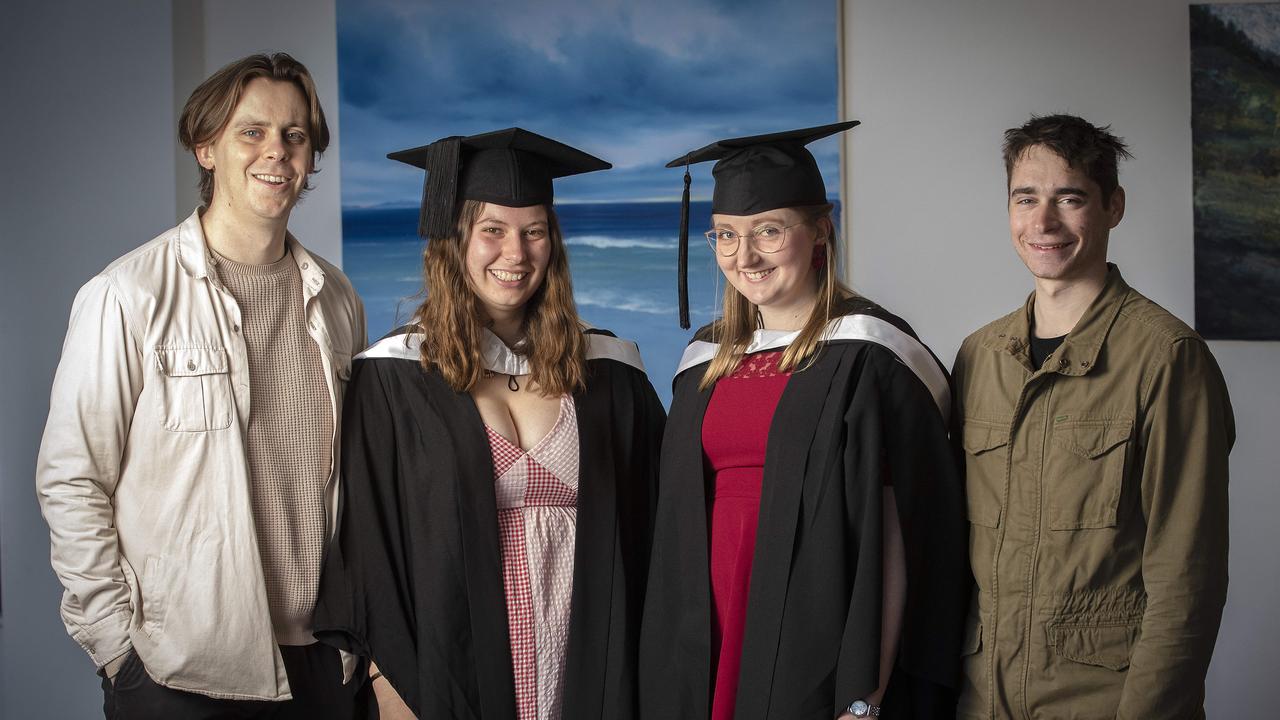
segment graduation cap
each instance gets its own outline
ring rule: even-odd
[[[511,207],[524,207],[553,203],[553,178],[612,168],[611,164],[565,144],[520,128],[510,128],[467,137],[450,136],[425,146],[389,153],[386,157],[427,170],[418,233],[427,239],[446,237],[453,231],[458,204],[463,200],[476,200]]]
[[[718,161],[712,171],[715,182],[711,212],[716,214],[749,215],[780,208],[821,205],[827,202],[825,185],[815,159],[804,145],[861,124],[857,120],[783,132],[721,140],[689,153],[666,164],[668,168],[685,167],[681,215],[679,258],[679,291],[680,325],[685,329],[690,328],[687,284],[689,199],[691,178],[688,165],[713,160]]]

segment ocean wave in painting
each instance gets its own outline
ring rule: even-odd
[[[589,235],[585,236],[568,236],[564,239],[566,244],[572,246],[586,246],[601,249],[622,249],[633,248],[656,249],[670,249],[677,248],[679,243],[674,239],[668,240],[653,238],[612,237],[599,235]]]
[[[578,306],[610,308],[618,311],[633,312],[657,315],[668,315],[672,313],[672,304],[669,300],[661,300],[640,295],[609,291],[577,290],[575,294],[575,300]]]

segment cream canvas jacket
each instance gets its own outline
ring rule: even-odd
[[[100,668],[133,647],[156,683],[221,698],[276,700],[291,698],[285,669],[274,638],[251,506],[246,441],[250,409],[250,379],[238,305],[214,273],[197,212],[177,226],[114,262],[81,289],[74,301],[36,468],[37,495],[51,534],[51,564],[65,588],[60,612],[68,631]],[[363,308],[347,278],[335,267],[306,251],[290,234],[286,242],[301,272],[307,330],[318,345],[326,372],[336,435],[352,356],[366,341]],[[330,535],[336,515],[338,459],[335,442],[326,494]]]

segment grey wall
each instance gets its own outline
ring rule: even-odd
[[[196,205],[194,161],[179,151],[175,138],[177,113],[189,92],[204,76],[234,58],[259,50],[280,49],[293,53],[313,70],[336,139],[337,89],[334,3],[297,1],[267,3],[226,0],[208,3],[163,0],[111,3],[78,0],[58,3],[8,2],[0,29],[0,92],[5,106],[0,122],[0,344],[0,568],[3,572],[3,615],[0,621],[0,718],[77,718],[101,716],[101,695],[91,662],[67,635],[56,612],[61,590],[48,565],[48,534],[38,511],[33,488],[34,461],[47,409],[49,390],[75,290],[109,261],[173,225]],[[330,147],[314,191],[294,213],[291,228],[306,243],[326,257],[339,261],[341,246],[336,147]]]
[[[907,318],[945,362],[952,358],[965,334],[1018,306],[1033,287],[1030,276],[1015,255],[1009,239],[1000,148],[1003,130],[1023,123],[1032,112],[1070,111],[1112,128],[1131,143],[1136,158],[1120,169],[1128,200],[1126,218],[1111,235],[1111,254],[1131,284],[1190,324],[1193,320],[1193,256],[1188,3],[1169,0],[1048,2],[1044,1],[844,0],[844,80],[849,116],[865,122],[846,139],[847,227],[850,237],[854,286]],[[1280,562],[1275,551],[1275,512],[1280,506],[1275,439],[1280,420],[1280,343],[1212,342],[1230,387],[1240,436],[1231,457],[1231,584],[1225,618],[1209,677],[1208,700],[1210,716],[1259,717],[1275,715],[1271,673],[1280,665],[1280,615],[1273,609],[1280,590]]]
[[[291,215],[289,228],[307,247],[340,266],[342,261],[337,48],[336,50],[335,0],[275,0],[268,2],[249,0],[211,0],[204,2],[203,43],[205,50],[204,72],[186,85],[191,88],[206,76],[230,61],[257,52],[285,51],[306,64],[314,79],[325,110],[332,142],[317,165],[321,171],[310,179],[313,188]],[[175,8],[187,0],[176,0]]]

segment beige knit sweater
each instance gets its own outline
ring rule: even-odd
[[[215,255],[215,268],[221,281],[240,306],[242,334],[247,347],[251,405],[247,444],[251,477],[251,497],[267,591],[277,642],[286,646],[314,643],[311,628],[325,538],[325,487],[330,471],[333,419],[320,349],[306,331],[301,275],[293,257],[288,252],[280,261],[267,265],[246,265]]]

